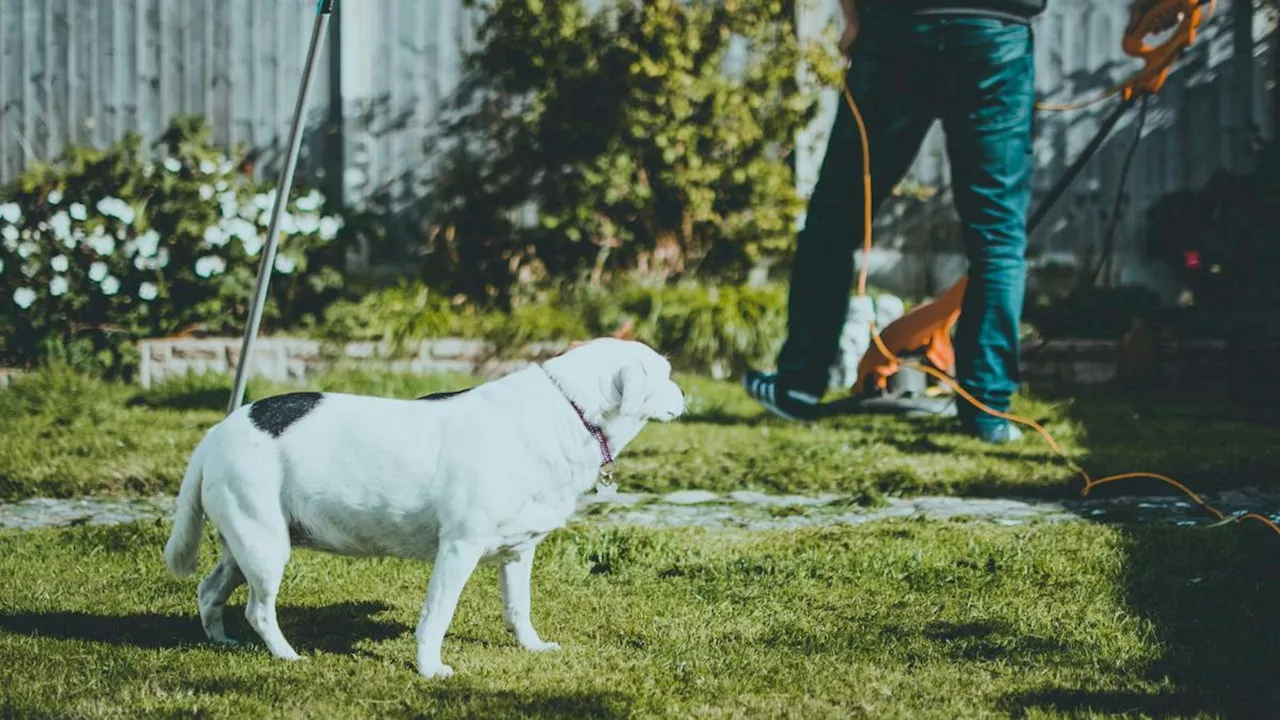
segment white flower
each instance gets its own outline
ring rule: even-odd
[[[224,180],[220,180],[215,183],[215,190],[219,193],[225,192],[228,188],[228,183]]]
[[[164,268],[169,264],[169,252],[168,248],[160,247],[152,258],[145,257],[140,254],[133,261],[134,267],[140,270],[156,270]]]
[[[56,297],[65,294],[69,288],[69,284],[66,278],[60,275],[58,276],[54,276],[50,282],[50,294]]]
[[[182,168],[182,164],[180,160],[171,157],[164,160],[163,165],[166,170],[172,173],[178,173]]]
[[[297,223],[295,217],[286,211],[281,215],[279,223],[279,231],[287,235],[292,235],[297,233]]]
[[[54,189],[47,195],[47,202],[52,205],[58,205],[63,198],[62,190]]]
[[[296,209],[309,213],[319,209],[323,201],[323,197],[318,191],[313,189],[308,195],[298,198],[295,203]]]
[[[145,301],[154,300],[158,295],[158,289],[156,285],[148,281],[145,281],[140,284],[138,292],[139,298]]]
[[[159,234],[153,229],[149,229],[136,239],[136,247],[139,255],[147,258],[152,257],[156,254],[160,240]]]
[[[89,239],[88,243],[93,250],[100,255],[109,256],[113,254],[116,248],[116,241],[113,237],[95,232],[95,234]]]
[[[219,169],[221,173],[226,174],[231,173],[234,169],[234,163],[228,159],[224,159],[221,163]]]
[[[101,282],[108,276],[109,272],[107,265],[100,261],[96,261],[91,264],[88,273],[89,278],[96,282]]]
[[[85,205],[77,202],[72,204],[70,207],[70,214],[73,220],[83,221],[87,219],[87,209]]]
[[[275,198],[274,194],[264,193],[260,193],[253,198],[253,203],[260,211],[269,213],[274,208],[275,202]]]
[[[258,232],[256,226],[252,223],[239,217],[227,223],[227,232],[232,236],[240,239],[242,243],[252,241],[258,239]]]
[[[206,184],[202,184],[199,189],[199,194],[201,199],[208,200],[213,197],[215,191],[213,187]]]
[[[0,237],[3,238],[5,247],[12,253],[16,247],[16,244],[20,236],[18,229],[16,227],[9,225],[0,230]]]
[[[32,242],[24,242],[18,246],[17,251],[19,256],[25,259],[36,253],[39,249],[38,245]]]
[[[36,293],[32,288],[22,287],[15,290],[12,297],[15,304],[22,309],[27,309],[33,304],[37,297]]]
[[[132,206],[123,200],[111,197],[107,197],[99,201],[96,206],[99,212],[107,216],[117,218],[126,225],[131,225],[135,218],[135,212]]]
[[[206,244],[215,247],[220,247],[224,246],[229,242],[229,238],[222,228],[216,225],[208,227],[205,231],[203,237]]]
[[[38,274],[40,267],[39,262],[33,261],[23,265],[22,272],[27,278],[33,278]]]
[[[50,220],[51,229],[57,239],[64,242],[71,236],[72,222],[68,214],[64,211],[59,211]]]
[[[323,217],[319,223],[319,232],[322,239],[327,241],[333,239],[341,228],[341,223],[337,218],[331,217]]]
[[[16,224],[21,219],[22,215],[20,207],[15,203],[10,203],[0,204],[0,218],[11,224]]]
[[[315,234],[319,228],[320,219],[314,215],[302,215],[297,220],[297,228],[298,232],[308,235]]]
[[[69,268],[69,263],[68,258],[64,255],[57,255],[50,260],[50,267],[56,272],[66,272]]]
[[[246,203],[239,206],[238,212],[239,216],[249,221],[253,222],[257,220],[259,216],[259,212],[258,209],[254,203]]]
[[[277,255],[274,265],[275,269],[281,273],[288,274],[292,272],[296,267],[297,263],[293,258],[283,255]]]
[[[155,171],[155,167],[154,163],[148,162],[143,165],[143,171],[144,177],[151,177]]]
[[[120,290],[120,281],[113,276],[109,276],[101,282],[101,289],[104,295],[114,295]]]
[[[198,259],[195,264],[195,270],[198,275],[203,278],[207,278],[225,271],[226,265],[224,258],[216,256],[206,256]]]
[[[255,233],[247,237],[242,235],[241,240],[244,251],[250,257],[255,257],[263,246],[263,239]]]
[[[229,219],[236,216],[240,210],[238,200],[235,193],[230,191],[220,192],[217,199],[220,205],[221,213],[223,219]]]
[[[212,161],[204,160],[199,164],[200,171],[205,174],[213,174],[217,170],[217,166]]]

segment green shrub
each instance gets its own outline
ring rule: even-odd
[[[1158,295],[1145,287],[1128,287],[1106,288],[1089,287],[1076,290],[1049,304],[1029,305],[1024,311],[1024,320],[1034,326],[1044,338],[1119,339],[1130,327],[1135,318],[1147,317],[1161,308],[1162,303]]]
[[[239,332],[244,323],[275,192],[240,172],[236,161],[212,145],[208,128],[198,119],[178,118],[157,143],[158,160],[144,151],[135,135],[103,150],[73,146],[57,163],[30,167],[0,198],[0,350],[1,361],[25,365],[54,356],[83,367],[117,372],[128,371],[135,339],[168,335],[200,324],[211,332]],[[325,214],[325,199],[319,192],[302,190],[292,199],[281,228],[286,235],[277,257],[265,325],[288,326],[303,322],[341,289],[340,218]]]
[[[614,313],[622,322],[629,319],[635,321],[635,336],[674,358],[681,364],[701,371],[719,365],[738,373],[750,365],[771,362],[785,336],[786,324],[786,289],[778,284],[757,288],[732,285],[704,285],[685,283],[656,290],[638,285],[618,293]]]
[[[474,81],[463,110],[435,144],[448,149],[431,186],[432,222],[424,277],[444,290],[507,306],[515,282],[593,274],[598,277],[638,270],[662,277],[698,277],[740,281],[751,266],[786,254],[802,204],[795,188],[790,156],[797,132],[816,116],[818,93],[796,81],[798,70],[827,81],[839,75],[830,42],[799,43],[795,29],[796,2],[742,2],[738,0],[622,0],[592,12],[580,1],[498,0],[485,4],[479,49],[467,59]]]
[[[420,283],[403,281],[396,286],[371,292],[356,300],[338,300],[325,309],[323,322],[318,326],[316,333],[320,338],[334,342],[373,341],[386,343],[393,354],[407,352],[414,343],[428,338],[455,336],[475,337],[474,323],[467,322],[470,312],[466,306],[457,306]]]
[[[394,353],[409,350],[420,340],[449,336],[485,339],[494,343],[499,352],[518,351],[529,343],[551,341],[565,342],[612,334],[627,323],[633,324],[632,336],[667,354],[682,367],[704,371],[714,367],[737,372],[751,364],[770,362],[784,338],[786,322],[786,288],[777,284],[754,289],[747,286],[682,284],[667,286],[622,281],[612,287],[585,285],[527,295],[512,310],[477,310],[472,304],[455,302],[436,294],[421,283],[405,283],[368,294],[358,301],[337,301],[329,308],[316,334],[329,341],[374,341],[386,343]]]
[[[1244,173],[1220,171],[1201,190],[1172,192],[1153,205],[1148,212],[1148,252],[1174,269],[1182,285],[1192,293],[1193,303],[1183,314],[1182,324],[1195,334],[1252,337],[1265,333],[1273,339],[1280,337],[1280,318],[1274,310],[1280,300],[1280,284],[1275,276],[1280,262],[1280,154],[1280,144],[1272,143],[1257,154],[1252,171]]]

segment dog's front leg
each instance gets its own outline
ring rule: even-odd
[[[536,545],[531,543],[528,547],[519,549],[515,557],[502,565],[500,575],[503,600],[504,617],[507,627],[515,636],[517,641],[523,648],[533,651],[546,651],[559,649],[559,644],[552,642],[545,642],[540,638],[531,621],[531,574]]]
[[[441,662],[441,646],[447,629],[451,622],[461,593],[468,579],[475,569],[483,553],[483,549],[479,544],[457,541],[443,541],[438,550],[427,593],[416,631],[417,645],[417,659],[420,673],[428,679],[450,677],[454,670]]]

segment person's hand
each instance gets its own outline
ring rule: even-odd
[[[844,30],[839,41],[839,50],[843,56],[847,57],[851,54],[852,47],[858,36],[860,28],[860,24],[857,10],[853,10],[846,14],[846,22]]]

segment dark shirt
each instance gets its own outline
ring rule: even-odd
[[[1027,22],[1044,11],[1048,0],[888,0],[889,3],[895,4],[915,14],[944,15],[962,15],[994,17],[1019,22]],[[884,0],[871,0],[879,4]]]

